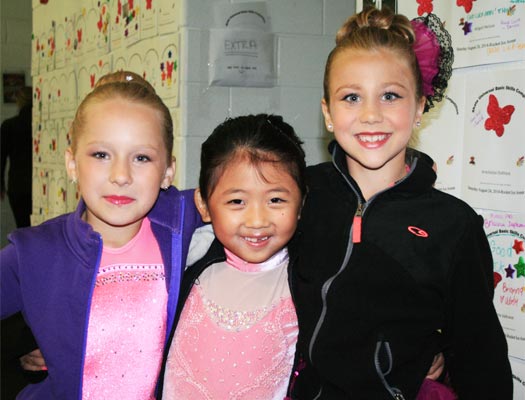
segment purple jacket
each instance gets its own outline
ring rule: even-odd
[[[18,311],[22,312],[36,339],[46,361],[49,376],[40,383],[26,387],[17,399],[82,399],[81,392],[88,322],[92,294],[99,265],[102,248],[101,236],[80,218],[86,205],[81,201],[75,212],[60,216],[35,227],[17,230],[9,236],[10,244],[0,251],[1,284],[0,301],[1,319]],[[168,294],[167,333],[171,331],[177,304],[181,279],[192,233],[202,222],[194,206],[193,191],[179,191],[173,187],[162,193],[149,215],[153,232],[159,244],[165,267]]]

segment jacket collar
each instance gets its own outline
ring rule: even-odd
[[[159,194],[159,196],[153,208],[148,215],[153,224],[154,223],[160,225],[174,231],[177,233],[181,233],[180,221],[182,221],[182,215],[184,211],[179,205],[182,196],[178,189],[171,185],[167,190],[162,190]]]
[[[91,268],[98,263],[98,258],[102,248],[102,239],[99,233],[95,232],[92,227],[81,218],[86,210],[85,200],[81,199],[76,209],[73,213],[67,215],[65,240],[70,249],[83,261],[84,265]],[[181,221],[181,213],[185,212],[177,205],[181,196],[180,192],[173,186],[167,190],[161,192],[153,208],[148,215],[152,223],[166,227],[178,233],[181,229],[179,221]]]
[[[422,192],[431,188],[434,184],[437,176],[432,167],[434,163],[431,157],[424,153],[411,148],[407,148],[406,155],[406,162],[410,169],[408,175],[388,190],[395,193],[408,192]],[[335,167],[362,197],[360,189],[354,179],[349,175],[346,160],[346,154],[339,144],[334,140],[329,145],[329,150],[332,156],[332,162]]]

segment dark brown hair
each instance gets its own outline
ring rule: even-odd
[[[234,162],[241,157],[245,157],[255,166],[261,163],[270,162],[283,167],[297,183],[303,197],[306,193],[305,172],[306,166],[304,150],[300,147],[302,143],[291,126],[283,121],[282,117],[274,115],[260,114],[231,118],[219,125],[202,145],[201,152],[201,166],[199,182],[202,199],[207,202],[218,182],[223,172],[230,162]]]

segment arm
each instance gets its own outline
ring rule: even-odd
[[[2,320],[22,310],[22,297],[20,287],[20,282],[18,274],[18,257],[16,248],[13,244],[9,244],[0,251],[0,273],[1,277],[0,288],[0,316]]]
[[[212,243],[215,238],[213,228],[211,224],[207,224],[195,230],[193,234],[190,242],[188,255],[186,263],[186,268],[192,265],[199,260],[205,255]]]
[[[462,400],[475,399],[489,399],[508,400],[512,399],[512,378],[505,336],[493,305],[493,261],[489,245],[482,227],[482,218],[472,217],[457,248],[449,281],[450,286],[448,316],[448,341],[451,347],[446,353],[446,362],[450,375],[452,385]]]

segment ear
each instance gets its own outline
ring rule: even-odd
[[[308,195],[308,188],[307,186],[307,191],[305,195],[302,198],[301,204],[299,209],[298,211],[298,215],[297,220],[300,220],[301,218],[302,211]]]
[[[416,128],[418,122],[421,122],[422,117],[424,110],[426,99],[425,95],[424,97],[423,95],[419,100],[417,105],[416,106],[416,112],[413,125],[413,128]]]
[[[326,129],[330,132],[333,132],[333,125],[329,109],[329,107],[324,97],[321,101],[321,107],[325,122]]]
[[[77,179],[76,162],[74,156],[72,148],[68,148],[65,153],[65,164],[66,170],[68,177],[71,181],[76,181]]]
[[[196,188],[194,194],[194,201],[204,223],[205,222],[211,222],[211,217],[209,213],[208,208],[205,201],[203,199],[199,188]]]
[[[176,164],[175,157],[172,157],[171,163],[170,164],[166,169],[163,179],[161,183],[161,188],[165,188],[169,187],[172,183],[175,175],[176,169]]]

